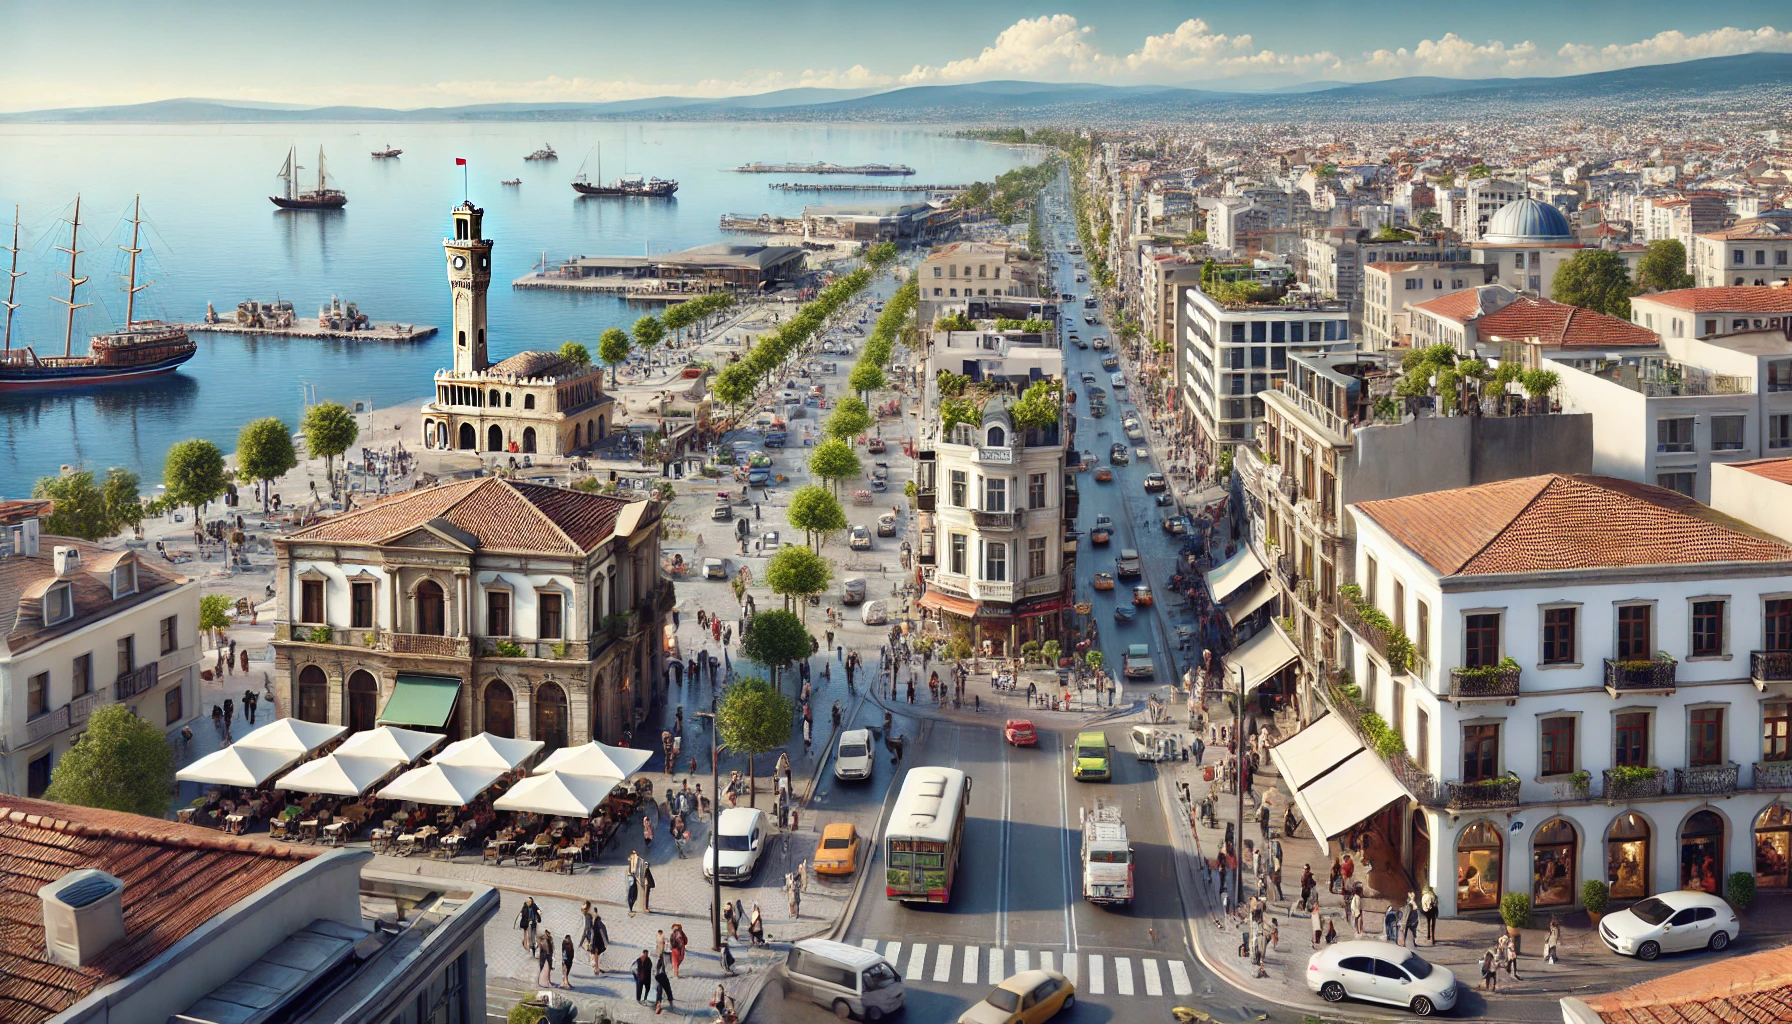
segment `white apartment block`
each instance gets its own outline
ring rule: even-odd
[[[1708,338],[1716,335],[1782,329],[1792,323],[1792,286],[1720,286],[1682,289],[1635,296],[1632,300],[1632,322],[1659,333],[1665,338]]]
[[[1363,268],[1362,336],[1366,348],[1376,351],[1410,346],[1412,334],[1410,307],[1444,295],[1483,285],[1488,277],[1486,265],[1472,262],[1389,262],[1372,262]]]
[[[1288,304],[1225,305],[1212,298],[1199,287],[1183,288],[1176,380],[1183,415],[1198,425],[1208,451],[1253,439],[1264,414],[1260,393],[1276,388],[1288,372],[1288,357],[1353,348],[1347,305],[1334,301]]]
[[[1693,254],[1695,283],[1701,287],[1728,286],[1765,286],[1792,280],[1792,209],[1773,209],[1720,230],[1696,235]]]

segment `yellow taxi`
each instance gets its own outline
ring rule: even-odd
[[[973,1005],[958,1018],[958,1024],[1040,1024],[1075,1004],[1075,986],[1065,975],[1049,970],[1030,970],[1015,974],[1000,984],[983,1000]]]
[[[833,822],[824,827],[813,861],[814,870],[819,875],[834,875],[845,876],[854,874],[857,866],[857,858],[861,845],[861,837],[857,834],[855,826],[849,822]]]

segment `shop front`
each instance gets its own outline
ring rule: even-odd
[[[1499,826],[1490,820],[1479,820],[1468,825],[1459,835],[1457,842],[1457,881],[1456,908],[1458,913],[1494,909],[1498,907],[1502,893],[1503,865],[1503,837]]]
[[[1754,869],[1757,887],[1783,889],[1789,886],[1788,862],[1792,851],[1792,812],[1783,804],[1775,802],[1763,810],[1756,820],[1754,831]]]
[[[1579,845],[1577,832],[1572,822],[1565,818],[1555,818],[1543,824],[1532,837],[1533,859],[1532,900],[1534,908],[1571,907],[1576,903],[1576,868]]]
[[[1682,825],[1680,835],[1680,888],[1707,892],[1716,895],[1722,891],[1723,883],[1725,823],[1721,816],[1713,810],[1702,809],[1690,814]]]
[[[1649,896],[1649,881],[1651,829],[1646,819],[1639,813],[1633,811],[1622,814],[1614,820],[1607,832],[1606,851],[1606,876],[1610,898],[1614,900],[1634,900]]]

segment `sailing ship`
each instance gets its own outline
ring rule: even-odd
[[[550,144],[544,143],[544,147],[533,152],[523,157],[527,161],[534,161],[557,160],[558,155]]]
[[[296,172],[302,169],[296,162],[296,147],[290,148],[288,156],[278,175],[285,183],[284,195],[268,197],[280,209],[340,209],[348,201],[344,192],[326,187],[327,174],[323,150],[320,145],[317,168],[317,185],[315,190],[299,191]]]
[[[17,280],[25,274],[17,270],[18,238],[18,212],[16,208],[12,245],[6,249],[12,254],[3,350],[0,354],[0,391],[34,388],[70,388],[131,381],[170,372],[192,358],[197,347],[180,327],[154,320],[137,321],[134,316],[135,295],[150,285],[137,285],[140,227],[140,196],[133,207],[131,245],[118,247],[129,255],[125,322],[121,330],[91,337],[88,356],[72,355],[74,311],[92,304],[76,302],[78,287],[90,279],[78,275],[80,197],[76,197],[68,246],[55,249],[70,254],[69,270],[62,275],[69,281],[68,298],[52,297],[67,307],[64,356],[39,356],[31,346],[12,347],[12,314],[19,304],[14,301]]]
[[[607,185],[593,183],[583,172],[581,167],[581,171],[572,181],[572,188],[583,196],[669,198],[675,194],[679,186],[676,180],[647,177],[637,174],[624,175]],[[597,161],[598,179],[601,183],[601,146],[597,146]]]
[[[398,158],[402,153],[402,149],[389,147],[389,143],[385,149],[372,151],[371,155],[375,158],[381,159]]]
[[[511,179],[504,179],[500,181],[500,184],[506,186],[520,186],[521,182],[521,178],[515,178]]]

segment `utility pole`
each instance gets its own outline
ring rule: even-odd
[[[1238,690],[1233,731],[1236,766],[1237,815],[1238,825],[1234,855],[1237,861],[1233,871],[1232,907],[1239,908],[1242,894],[1242,845],[1245,828],[1245,782],[1244,778],[1245,748],[1243,737],[1243,724],[1246,695],[1246,685],[1243,665],[1238,665]]]
[[[716,844],[717,825],[719,821],[720,807],[717,711],[717,699],[719,688],[712,672],[711,684],[712,692],[710,712],[697,712],[694,717],[707,720],[712,740],[711,758],[712,762],[712,809],[710,823],[710,847],[716,850],[716,862],[710,868],[712,883],[712,949],[719,952],[722,947],[720,882],[719,877],[719,849]]]

